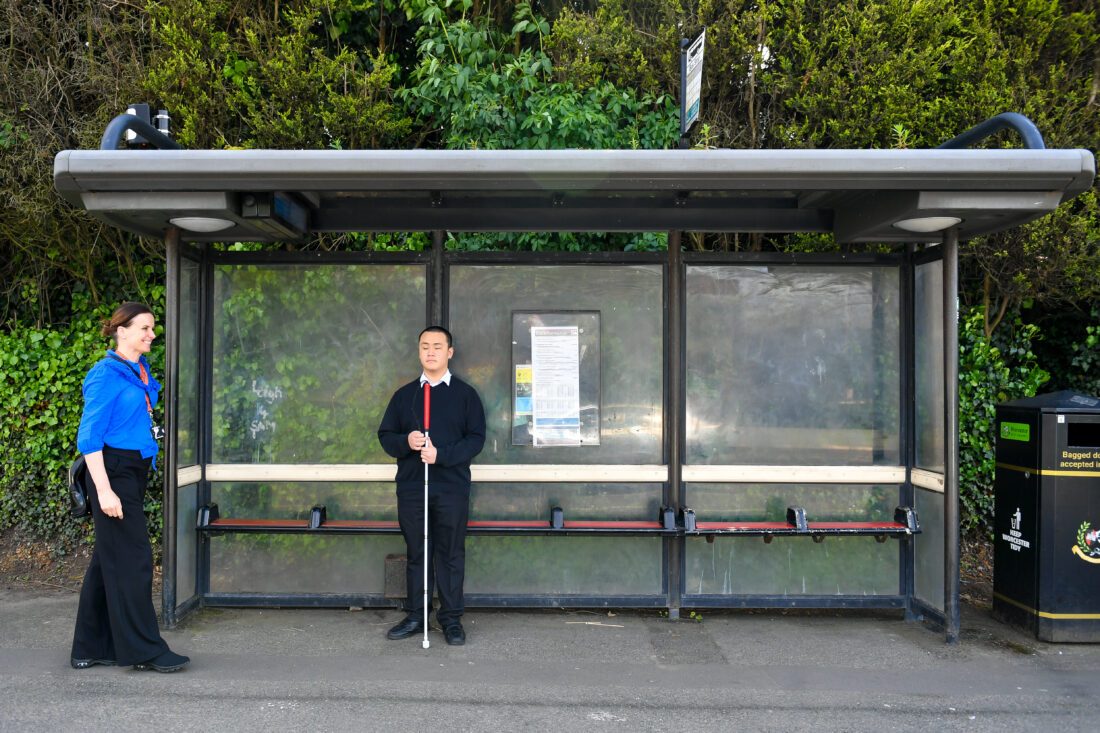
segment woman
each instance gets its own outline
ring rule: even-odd
[[[83,582],[71,654],[71,666],[81,670],[96,665],[133,665],[135,669],[173,672],[185,667],[190,658],[172,652],[161,638],[151,598],[153,560],[143,508],[148,471],[159,447],[151,413],[161,386],[151,375],[145,358],[155,337],[155,319],[148,306],[127,301],[118,307],[103,327],[102,335],[111,337],[115,347],[89,371],[83,383],[84,407],[76,443],[85,460],[95,491],[89,491],[96,537],[92,558]]]

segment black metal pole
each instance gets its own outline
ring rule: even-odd
[[[681,471],[682,456],[681,451],[683,435],[683,380],[682,297],[684,273],[680,231],[671,231],[668,236],[668,282],[666,307],[668,342],[667,346],[668,362],[666,387],[667,397],[666,423],[668,427],[667,443],[668,469],[668,505],[678,510],[682,506]],[[670,620],[678,619],[680,613],[684,540],[681,536],[666,539],[668,550],[667,584],[668,590],[668,612]]]
[[[951,644],[957,643],[960,623],[959,594],[959,491],[958,480],[959,446],[958,359],[958,229],[952,228],[945,232],[943,242],[943,275],[942,279],[944,352],[943,356],[945,425],[944,434],[944,602],[946,641]]]
[[[444,266],[444,246],[445,232],[441,230],[432,230],[431,235],[431,252],[429,270],[430,291],[429,296],[429,312],[428,317],[429,325],[444,325],[446,314],[443,270]]]
[[[182,149],[180,145],[147,123],[132,114],[121,114],[114,118],[105,129],[101,139],[100,150],[117,150],[121,144],[127,131],[132,130],[146,139],[155,148],[165,150],[175,150]]]
[[[166,390],[164,399],[165,447],[163,467],[162,554],[162,625],[171,628],[176,622],[177,533],[178,499],[177,473],[178,453],[178,403],[179,381],[178,371],[180,304],[180,229],[170,226],[166,233],[166,275],[164,331],[165,335],[165,360],[164,365]]]
[[[970,147],[1002,130],[1011,129],[1020,135],[1026,149],[1041,150],[1045,149],[1045,143],[1040,132],[1034,123],[1023,115],[1016,113],[1002,113],[986,120],[952,139],[939,145],[937,149],[957,149]]]

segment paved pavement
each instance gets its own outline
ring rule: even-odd
[[[964,607],[961,643],[948,646],[941,634],[891,615],[813,615],[704,611],[702,621],[670,621],[653,612],[469,611],[464,622],[470,639],[465,647],[449,647],[436,630],[426,651],[418,638],[387,642],[383,632],[402,616],[394,610],[206,609],[164,634],[172,648],[193,658],[189,668],[174,675],[99,667],[77,672],[67,663],[77,596],[69,591],[0,591],[0,730],[164,730],[265,731],[288,726],[303,730],[610,730],[884,730],[1048,731],[1095,728],[1100,712],[1100,645],[1047,644],[993,621],[986,611]]]

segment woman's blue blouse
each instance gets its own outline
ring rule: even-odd
[[[119,449],[138,450],[145,459],[155,456],[159,448],[151,433],[152,421],[148,411],[145,395],[149,395],[149,404],[156,405],[161,386],[153,377],[145,356],[140,357],[149,379],[148,385],[141,382],[139,365],[129,362],[123,363],[110,356],[114,351],[108,351],[108,356],[96,363],[89,371],[83,383],[84,408],[77,437],[77,448],[83,454],[94,453],[108,446]]]

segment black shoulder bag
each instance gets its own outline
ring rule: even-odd
[[[89,478],[84,455],[79,455],[69,468],[68,477],[68,484],[70,503],[70,514],[73,518],[80,519],[91,515],[91,505],[88,494],[88,482]]]

